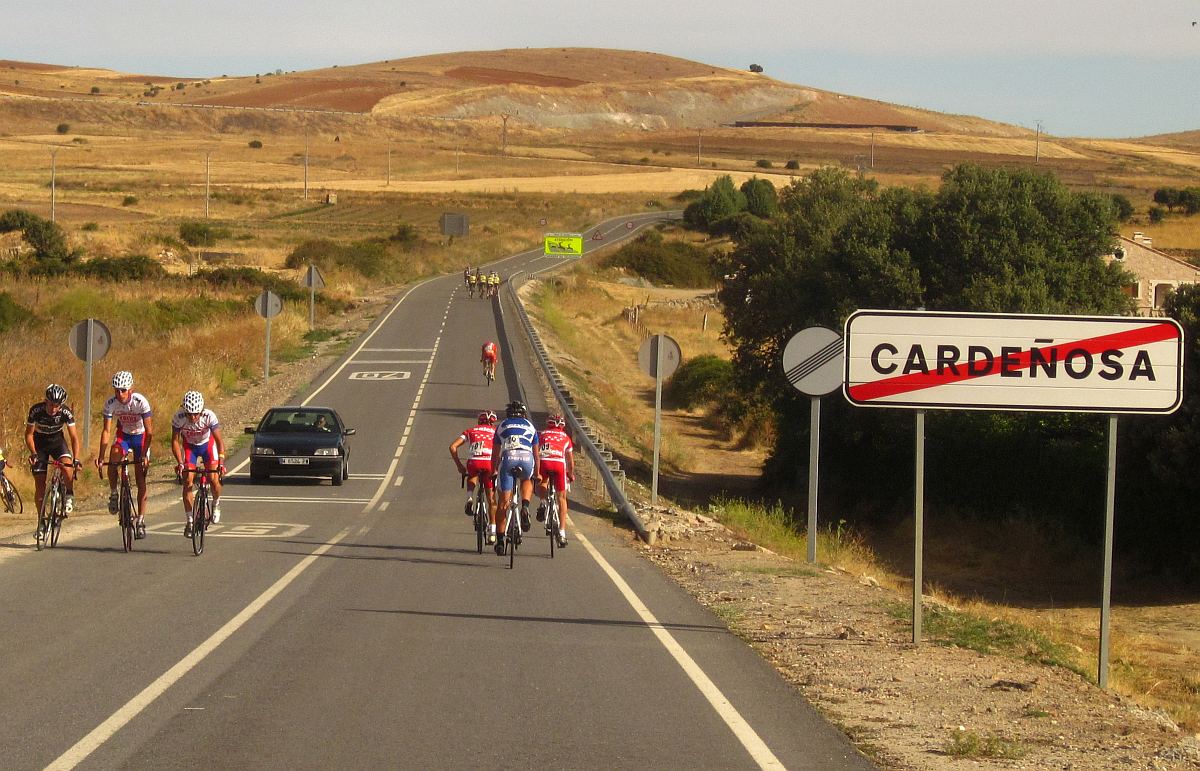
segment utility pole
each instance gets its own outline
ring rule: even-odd
[[[50,218],[51,222],[55,222],[56,218],[56,155],[59,149],[55,148],[50,150],[52,164],[51,173],[51,197]]]
[[[1039,163],[1040,159],[1040,137],[1042,125],[1042,121],[1036,121],[1036,130],[1037,130],[1035,142],[1035,165]]]
[[[870,158],[870,168],[874,170],[875,144],[875,133],[872,129],[871,135]]]
[[[701,152],[702,142],[701,138],[702,130],[698,128],[697,131],[697,166],[701,166]]]
[[[211,151],[206,151],[205,155],[206,165],[205,201],[205,217],[207,220],[210,216],[210,167]]]
[[[303,177],[303,196],[304,200],[308,201],[308,175],[309,153],[309,139],[308,132],[306,129],[305,134],[304,172]]]
[[[507,139],[507,123],[511,115],[506,113],[501,115],[502,119],[502,135],[501,139],[502,145],[501,151],[502,155],[506,155]]]
[[[461,142],[456,145],[456,152],[455,156],[456,162],[456,176],[460,171],[460,162],[461,146]]]
[[[390,139],[388,140],[387,157],[387,174],[385,186],[390,186],[392,150],[392,143]]]

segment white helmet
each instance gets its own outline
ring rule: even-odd
[[[189,414],[198,414],[204,410],[204,400],[202,394],[198,391],[187,391],[183,397],[182,406],[183,410]]]
[[[119,371],[113,375],[111,383],[113,388],[120,390],[126,390],[132,388],[134,382],[132,373],[128,371]]]

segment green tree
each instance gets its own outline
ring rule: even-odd
[[[1128,198],[1121,194],[1112,194],[1112,199],[1118,221],[1123,222],[1128,222],[1132,217],[1136,211],[1134,206]]]
[[[714,180],[701,197],[686,208],[684,214],[684,220],[691,228],[706,229],[716,222],[746,209],[747,204],[745,195],[734,184],[730,175],[724,175]]]
[[[744,182],[740,189],[746,200],[746,210],[753,215],[763,218],[772,218],[779,212],[777,191],[772,183],[768,180],[755,177]]]

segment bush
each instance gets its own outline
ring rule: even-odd
[[[59,134],[67,134],[70,130],[70,124],[66,123],[61,123],[56,126],[56,132]]]
[[[798,170],[800,167],[798,160],[794,159],[790,159],[785,163],[785,168],[789,170]]]
[[[82,225],[81,228],[82,231],[90,232],[94,232],[99,230],[99,225],[95,222],[87,222]]]
[[[139,200],[136,196],[132,195],[127,195],[123,197],[121,205],[124,206],[132,206],[137,204]]]
[[[1112,199],[1117,215],[1117,219],[1121,222],[1128,222],[1132,217],[1135,212],[1135,208],[1126,196],[1119,194],[1113,194]]]
[[[308,300],[308,290],[296,283],[254,268],[246,267],[223,267],[197,273],[199,279],[214,287],[252,290],[268,289],[281,297],[284,301]]]
[[[90,93],[94,95],[100,93],[100,88],[97,86],[92,86],[90,90]]]
[[[31,223],[39,219],[37,216],[23,209],[11,209],[0,215],[0,233],[10,232],[19,230],[23,230]]]
[[[251,140],[248,144],[249,147],[253,149],[260,149],[263,147],[263,143],[259,140]]]
[[[669,400],[687,409],[693,409],[700,406],[721,400],[733,386],[733,363],[710,354],[706,354],[689,359],[680,366],[667,382],[664,388],[664,393]]]
[[[288,268],[300,268],[312,263],[326,269],[337,267],[353,270],[364,276],[369,278],[381,275],[390,263],[386,242],[381,240],[363,240],[344,245],[325,239],[317,239],[303,242],[290,253],[285,262]]]
[[[1166,209],[1160,206],[1154,205],[1156,206],[1150,206],[1148,212],[1150,223],[1160,223],[1166,218]]]
[[[77,264],[73,269],[72,273],[101,280],[114,282],[159,279],[167,277],[167,271],[156,261],[144,255],[131,255],[117,258],[99,258]]]
[[[389,240],[407,246],[413,245],[421,240],[418,231],[414,225],[407,223],[400,223],[395,233],[389,237]]]
[[[626,245],[606,260],[605,266],[626,269],[656,284],[666,284],[682,287],[701,287],[712,286],[715,281],[710,260],[703,250],[688,243],[676,241],[664,241],[659,232],[651,231],[640,236],[632,243]]]
[[[764,168],[768,169],[773,167],[773,163],[767,159],[758,159],[755,164],[757,168]]]
[[[8,293],[0,292],[0,332],[5,332],[32,319],[32,312],[15,302]]]
[[[216,227],[206,222],[194,221],[188,221],[180,224],[179,231],[180,238],[188,245],[194,247],[209,247],[215,245],[217,240],[230,237],[229,229]]]

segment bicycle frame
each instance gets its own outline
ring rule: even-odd
[[[119,501],[119,525],[122,529],[123,545],[126,552],[132,551],[136,515],[133,511],[133,503],[127,468],[130,464],[136,462],[129,459],[128,454],[120,461],[111,461],[105,462],[101,465],[118,467]]]
[[[62,520],[65,515],[65,477],[68,467],[57,458],[47,458],[47,476],[35,539],[39,551],[47,544],[51,547],[57,546]],[[70,470],[73,474],[76,467],[70,466]]]
[[[219,474],[219,469],[197,468],[183,472],[193,474],[192,543],[195,556],[203,554],[205,534],[212,521],[212,510],[210,486],[212,475]]]

